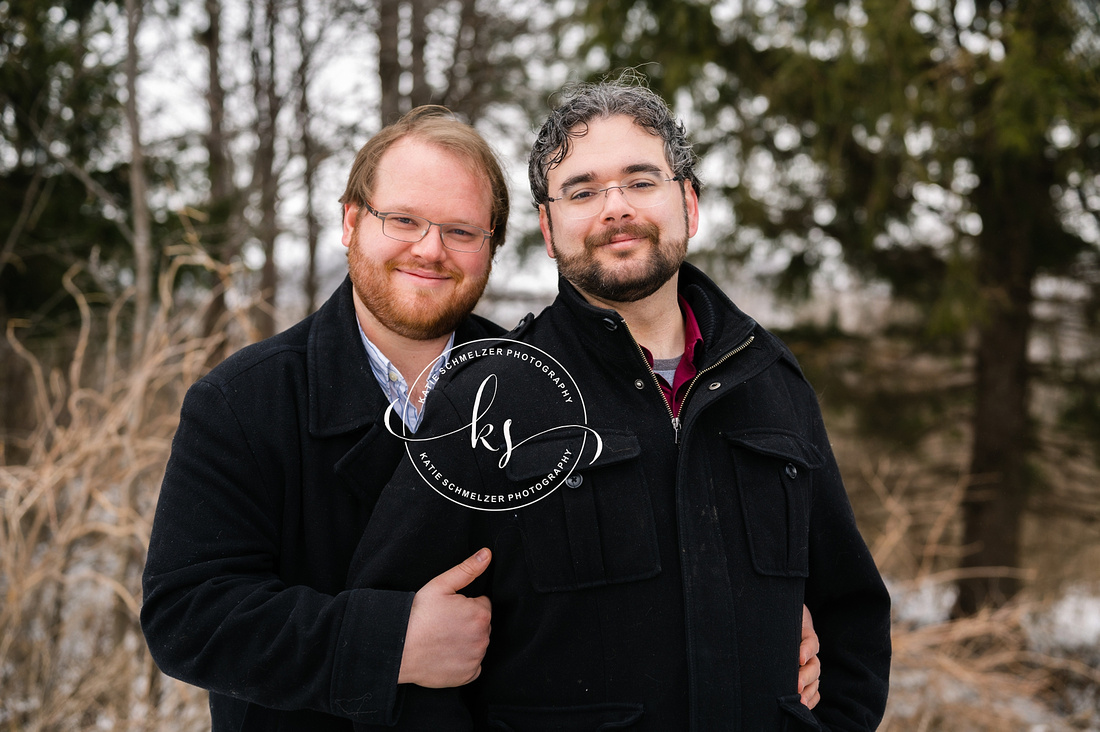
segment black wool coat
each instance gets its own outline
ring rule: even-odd
[[[474,448],[441,467],[441,444],[419,443],[381,496],[352,567],[351,584],[397,590],[415,588],[484,545],[494,550],[489,570],[469,590],[493,599],[492,637],[479,679],[463,691],[402,688],[396,698],[397,729],[592,730],[874,730],[884,714],[890,662],[890,598],[857,527],[827,437],[815,395],[786,346],[740,311],[701,271],[684,264],[678,285],[697,318],[703,338],[698,374],[675,421],[639,347],[619,314],[591,306],[564,280],[555,304],[507,337],[538,347],[569,372],[585,401],[587,425],[603,436],[603,450],[593,465],[583,459],[562,486],[531,505],[510,510],[473,510],[470,499],[494,509],[490,497],[540,485],[562,451],[552,435],[515,451],[502,471],[498,452]],[[523,421],[533,414],[553,422],[545,404],[511,378],[521,366],[516,359],[479,356],[449,374],[450,381],[433,391],[418,437],[447,433],[470,422],[476,392],[491,374],[497,391],[475,434],[494,424],[485,446],[500,436],[504,417],[512,418],[513,441],[523,439]],[[796,691],[802,604],[809,606],[821,643],[821,704],[811,712],[801,705]],[[458,483],[467,505],[456,503]]]
[[[345,589],[349,563],[381,491],[405,451],[380,421],[388,404],[371,371],[355,316],[349,279],[318,311],[283,333],[235,353],[192,386],[186,395],[155,514],[143,584],[142,627],[154,659],[163,672],[209,691],[213,731],[246,730],[350,731],[352,719],[375,719],[380,709],[391,709],[412,593]],[[502,329],[474,315],[457,330],[456,342],[498,334]]]

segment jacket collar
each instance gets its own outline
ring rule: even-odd
[[[352,295],[353,289],[349,276],[345,278],[342,284],[314,315],[307,339],[307,363],[309,390],[309,432],[316,437],[327,437],[351,431],[380,421],[388,403],[372,372],[367,354],[361,339]],[[502,329],[484,318],[469,316],[456,331],[455,344],[479,338],[498,335]]]
[[[386,401],[373,376],[367,355],[361,340],[352,297],[352,283],[346,276],[342,284],[314,315],[307,342],[307,361],[309,392],[309,430],[313,436],[326,437],[346,432],[373,422],[386,406]]]
[[[706,367],[743,343],[759,329],[755,321],[739,309],[714,282],[693,265],[686,262],[681,265],[677,290],[688,301],[699,325],[703,339],[704,355],[700,368]],[[559,277],[559,295],[556,304],[564,306],[579,323],[577,334],[586,347],[615,360],[623,358],[634,359],[633,347],[624,351],[620,338],[631,339],[624,320],[617,311],[593,306],[564,278]]]

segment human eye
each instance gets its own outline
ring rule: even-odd
[[[446,225],[445,232],[448,237],[456,241],[463,242],[472,242],[483,236],[484,232],[480,228],[456,224]]]
[[[655,176],[641,176],[630,179],[624,186],[630,191],[644,193],[654,191],[659,187],[661,180]]]
[[[412,231],[424,228],[424,221],[418,217],[401,213],[391,213],[387,215],[387,223],[396,228],[402,230]]]
[[[577,203],[585,202],[598,194],[599,190],[592,188],[583,188],[570,191],[565,194],[566,201]]]

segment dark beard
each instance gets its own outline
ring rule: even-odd
[[[687,249],[687,237],[680,243],[662,246],[660,239],[660,228],[653,223],[639,224],[631,223],[612,230],[605,230],[598,234],[586,237],[584,251],[573,255],[563,255],[552,242],[559,274],[580,290],[601,300],[626,303],[638,301],[654,293],[677,273],[684,259]],[[595,259],[594,253],[599,247],[609,244],[613,237],[624,233],[649,240],[650,244],[644,272],[634,278],[622,278],[616,276]]]
[[[474,309],[486,286],[491,266],[487,267],[485,276],[475,281],[467,280],[460,271],[436,266],[436,271],[449,273],[454,279],[456,289],[446,300],[434,295],[417,296],[414,303],[396,301],[387,277],[400,263],[393,261],[380,264],[364,259],[359,248],[358,229],[356,225],[348,252],[349,272],[355,291],[365,306],[383,326],[403,337],[418,341],[431,340],[450,334]]]

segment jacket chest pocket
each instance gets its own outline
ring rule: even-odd
[[[590,588],[653,577],[661,572],[655,522],[650,495],[641,466],[639,442],[633,433],[600,429],[603,446],[600,456],[590,465],[588,457],[582,458],[581,465],[548,497],[516,512],[523,539],[525,559],[534,589],[543,593]],[[509,465],[509,478],[518,481],[531,477]]]
[[[795,433],[775,430],[723,433],[730,446],[750,556],[755,570],[762,575],[793,577],[807,577],[809,572],[809,522],[814,474],[825,462],[814,446]]]

